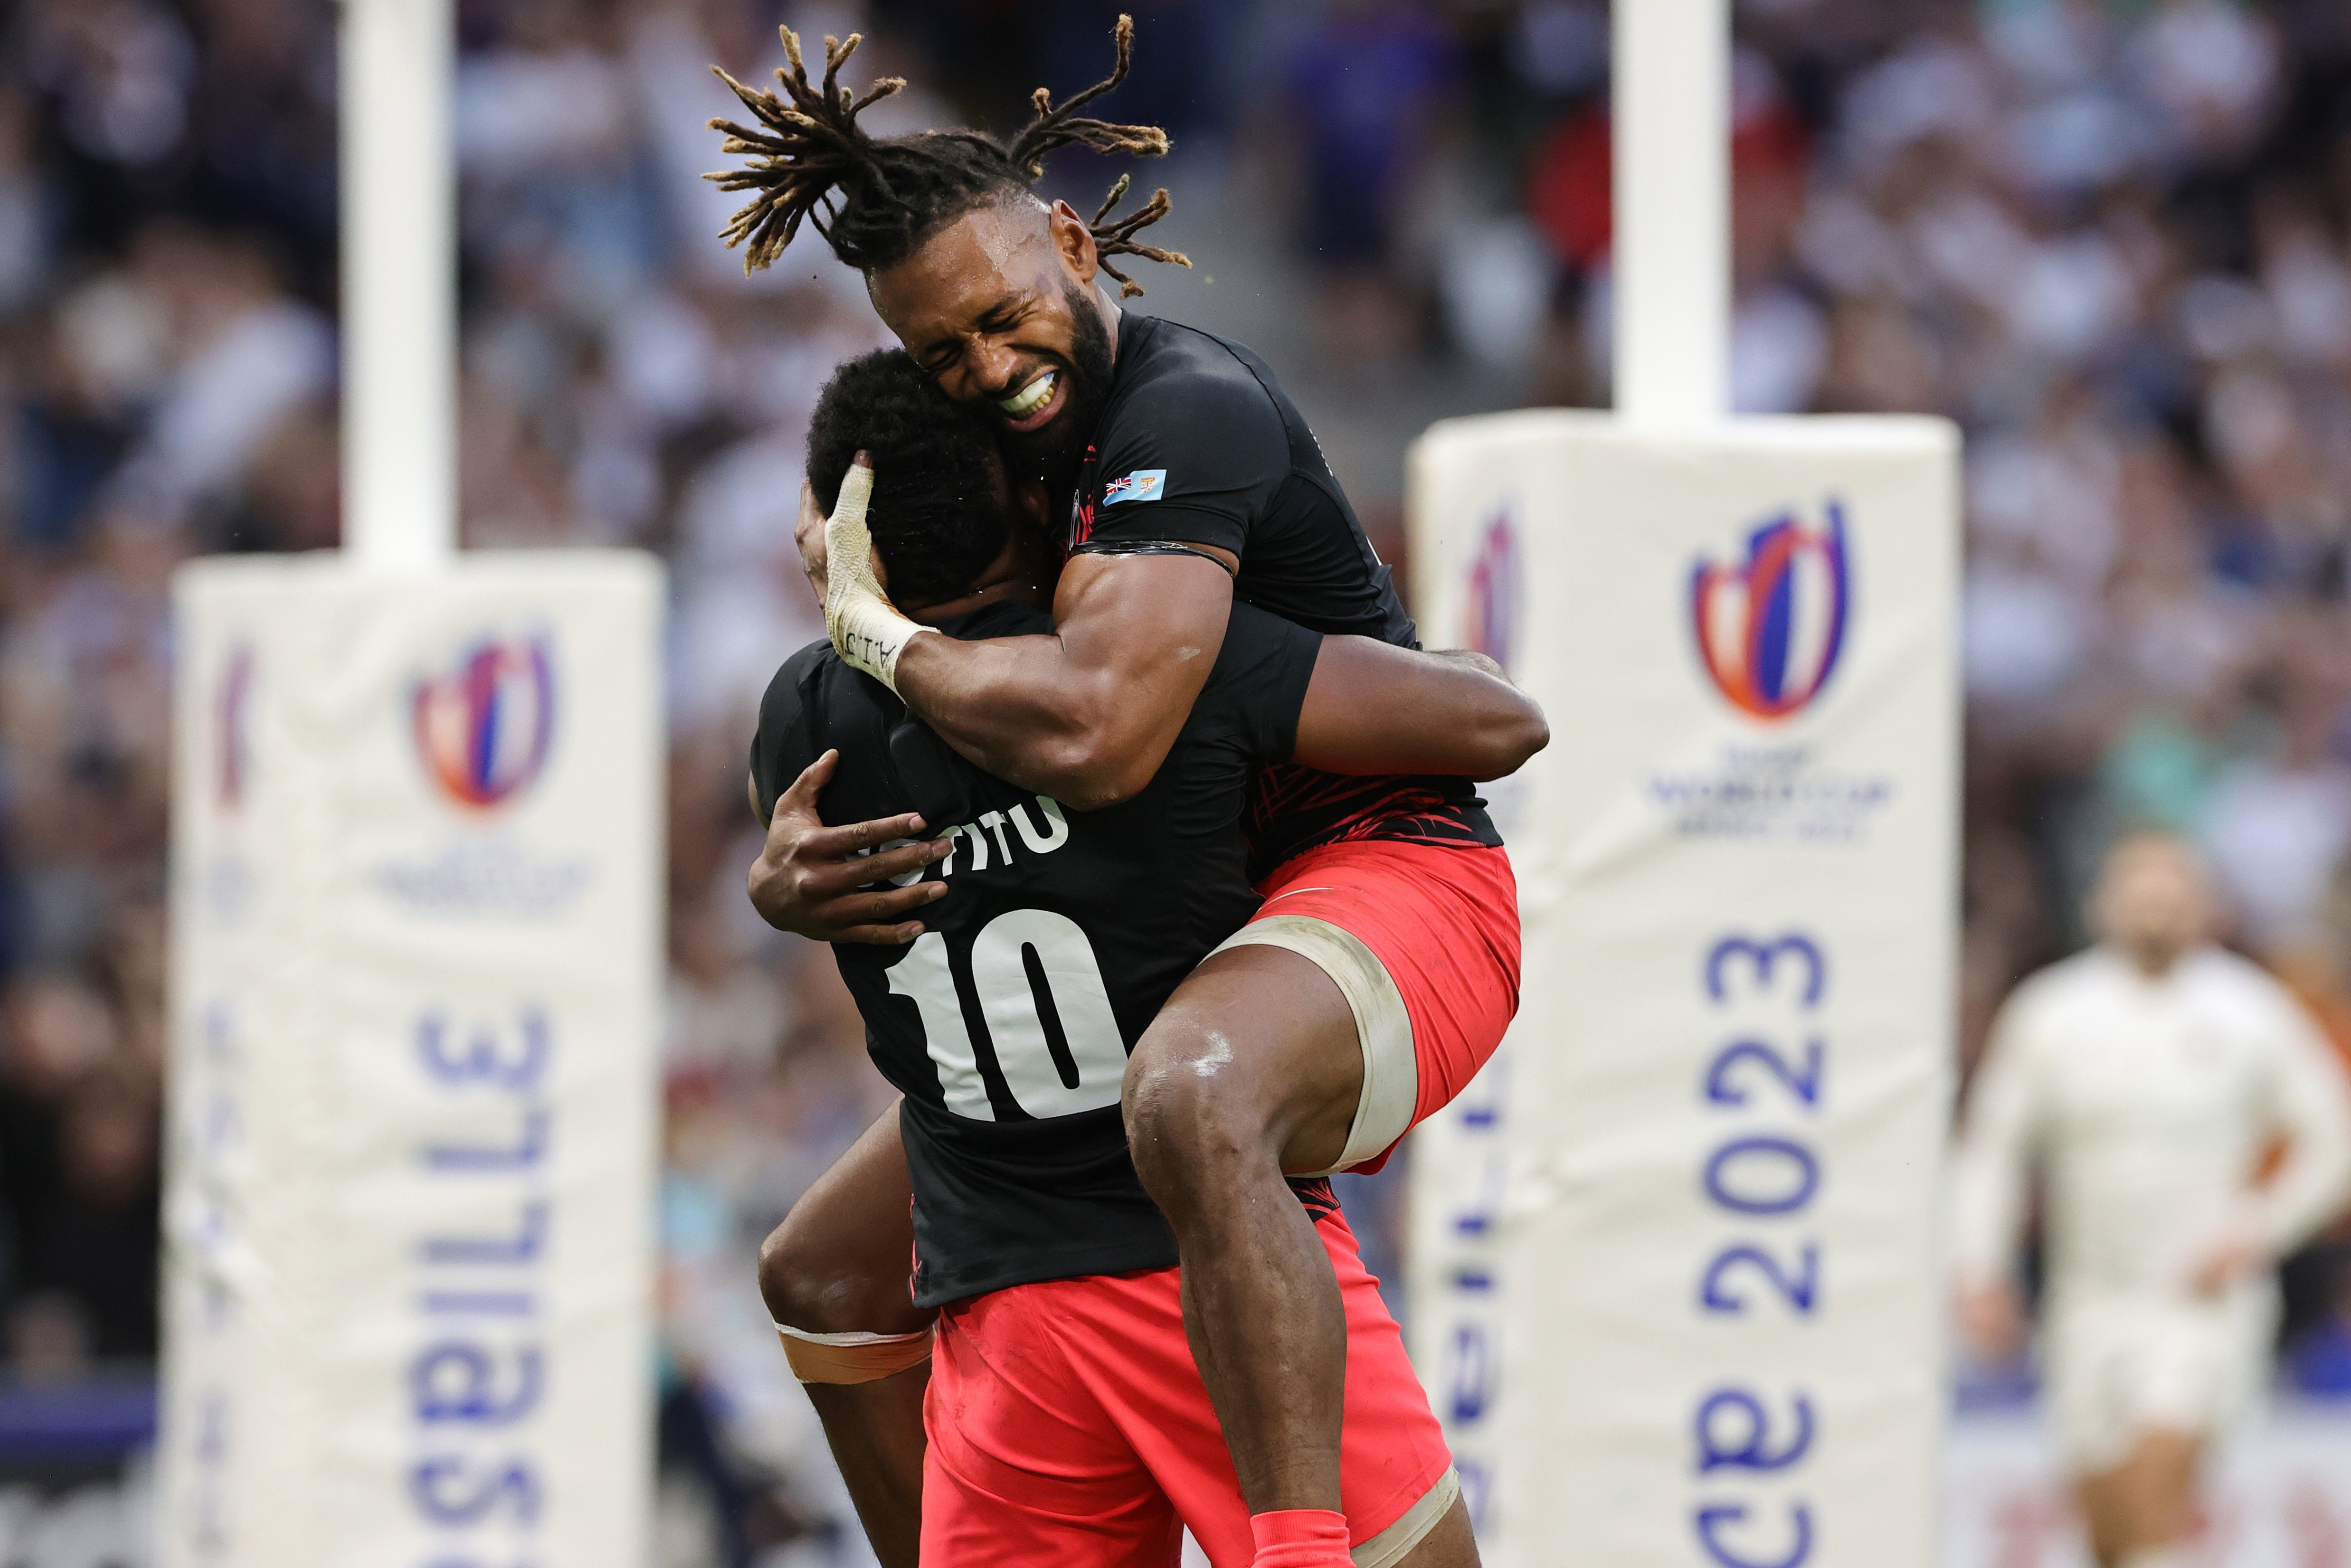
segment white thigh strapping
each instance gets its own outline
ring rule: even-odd
[[[1459,1495],[1458,1471],[1451,1468],[1397,1521],[1351,1551],[1355,1568],[1393,1568],[1418,1545],[1445,1516]]]
[[[1375,1157],[1409,1129],[1417,1099],[1417,1065],[1409,1015],[1398,988],[1377,956],[1359,937],[1329,922],[1310,916],[1271,915],[1249,923],[1220,944],[1215,952],[1251,945],[1271,946],[1296,953],[1320,967],[1336,984],[1353,1010],[1364,1062],[1364,1083],[1350,1133],[1338,1162],[1328,1170],[1309,1174],[1330,1175]]]

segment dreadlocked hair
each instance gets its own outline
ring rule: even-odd
[[[972,131],[928,131],[901,138],[873,139],[856,123],[862,110],[904,88],[904,78],[879,78],[861,99],[838,83],[839,72],[859,46],[862,35],[825,38],[825,68],[820,84],[811,84],[795,32],[778,28],[790,68],[774,71],[780,93],[749,88],[716,65],[712,68],[751,112],[755,127],[713,118],[709,126],[725,133],[724,152],[747,160],[741,167],[705,175],[726,190],[754,193],[720,235],[729,248],[743,247],[747,277],[774,263],[806,222],[821,234],[840,260],[869,274],[903,261],[947,223],[1010,193],[1029,194],[1051,152],[1074,143],[1106,154],[1164,155],[1171,143],[1159,127],[1116,124],[1076,112],[1121,85],[1130,71],[1134,26],[1123,14],[1113,29],[1117,61],[1111,76],[1056,106],[1045,88],[1031,95],[1038,117],[1008,146]],[[1172,210],[1165,188],[1123,219],[1110,216],[1131,185],[1123,174],[1089,225],[1105,272],[1121,283],[1123,299],[1144,291],[1108,259],[1122,255],[1190,267],[1188,256],[1139,242],[1134,236]]]

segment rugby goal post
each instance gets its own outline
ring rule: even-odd
[[[1945,1390],[1940,1184],[1950,1089],[1958,834],[1958,434],[1929,418],[1728,418],[1728,0],[1620,0],[1615,6],[1616,413],[1526,412],[1438,423],[1410,454],[1411,578],[1424,641],[1490,652],[1545,705],[1553,744],[1492,796],[1518,870],[1526,946],[1521,1011],[1495,1063],[1413,1142],[1410,1301],[1415,1355],[1451,1438],[1492,1568],[1585,1561],[1623,1568],[1925,1568],[1933,1557]]]
[[[341,74],[345,550],[193,562],[177,580],[163,1385],[156,1531],[164,1568],[637,1568],[646,1556],[651,1469],[658,993],[663,961],[661,569],[647,556],[607,550],[456,554],[451,0],[346,0]]]

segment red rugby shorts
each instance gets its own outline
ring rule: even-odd
[[[1186,1339],[1177,1269],[1044,1281],[997,1291],[943,1309],[928,1393],[920,1554],[924,1563],[980,1568],[1175,1568],[1187,1526],[1217,1568],[1247,1568],[1255,1552],[1247,1511],[1223,1435]],[[1450,1458],[1440,1430],[1345,1220],[1334,1208],[1315,1220],[1340,1284],[1348,1328],[1342,1495],[1353,1544],[1380,1555],[1425,1535],[1455,1495]]]

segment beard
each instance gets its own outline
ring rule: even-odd
[[[1057,494],[1073,486],[1079,467],[1112,388],[1115,351],[1106,325],[1091,290],[1072,281],[1065,281],[1063,293],[1073,322],[1072,350],[1059,370],[1066,381],[1066,402],[1061,413],[1044,429],[1024,434],[1006,433],[1002,438],[1007,457],[1015,467],[1040,478]]]

